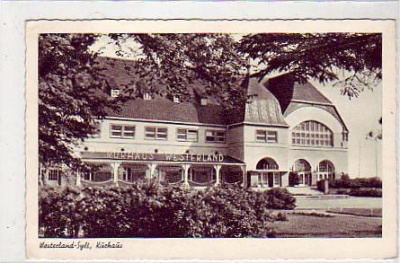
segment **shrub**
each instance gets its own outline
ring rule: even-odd
[[[79,203],[80,195],[79,190],[69,187],[64,189],[49,187],[43,187],[39,197],[39,228],[46,229],[45,236],[48,237],[73,237],[78,235],[80,224],[81,215],[79,212]]]
[[[288,221],[288,219],[286,213],[282,212],[278,212],[277,214],[273,214],[273,217],[275,221]]]
[[[289,186],[294,186],[299,184],[300,182],[300,176],[295,172],[290,172],[289,175],[289,179],[288,177],[289,182]]]
[[[206,189],[205,191],[195,191],[180,187],[160,187],[156,181],[140,181],[130,186],[122,187],[85,187],[81,189],[66,188],[62,190],[47,189],[40,193],[39,204],[39,223],[45,237],[84,237],[88,238],[117,237],[272,237],[274,233],[271,224],[276,218],[268,211],[266,195],[259,192],[248,191],[237,186],[224,186]],[[281,194],[280,199],[288,200],[287,195]]]
[[[267,199],[267,208],[274,209],[287,209],[291,210],[295,208],[295,203],[296,199],[293,196],[287,189],[283,188],[273,188],[265,192]]]
[[[351,190],[348,194],[352,196],[365,197],[382,197],[382,190],[378,189],[351,189]]]
[[[350,179],[348,175],[346,174],[342,174],[341,178],[336,180],[330,181],[329,186],[332,188],[346,188],[355,189],[363,187],[368,188],[382,188],[382,183],[381,179],[377,177],[369,178],[360,178]]]

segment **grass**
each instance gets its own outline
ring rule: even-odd
[[[332,217],[321,217],[297,214],[287,214],[288,221],[280,222],[275,222],[273,226],[276,232],[276,238],[304,238],[308,237],[329,238],[352,238],[375,237],[382,237],[382,222],[381,218],[372,218],[343,215],[339,215]]]

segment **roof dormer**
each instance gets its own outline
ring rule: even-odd
[[[144,93],[143,96],[143,100],[151,100],[152,98],[150,94],[148,93]]]
[[[207,97],[203,97],[200,99],[200,103],[203,107],[204,106],[208,105],[208,98]]]
[[[115,98],[119,96],[120,94],[120,90],[118,89],[111,89],[111,95],[110,93],[111,97]]]

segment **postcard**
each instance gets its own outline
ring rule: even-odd
[[[388,20],[113,20],[61,21],[36,20],[26,22],[26,95],[27,209],[26,250],[29,259],[45,260],[119,260],[194,259],[200,260],[311,259],[379,259],[395,257],[397,253],[396,152],[396,76],[395,23]]]

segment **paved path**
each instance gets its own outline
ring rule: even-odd
[[[296,196],[296,209],[316,209],[343,208],[382,208],[382,198],[376,198],[370,197],[372,198],[360,197],[351,197],[340,199],[322,199],[306,197],[300,196]]]

